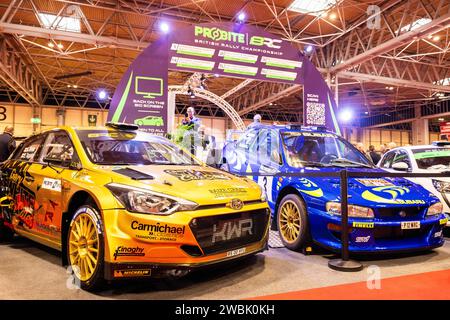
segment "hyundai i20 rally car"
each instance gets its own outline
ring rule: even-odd
[[[223,149],[224,163],[223,168],[233,173],[249,175],[266,190],[275,228],[277,228],[285,246],[293,250],[298,250],[308,246],[313,242],[333,251],[341,250],[341,212],[340,181],[339,177],[305,177],[301,173],[332,173],[342,170],[366,172],[369,176],[364,178],[352,178],[348,179],[349,227],[349,248],[351,252],[358,253],[410,251],[435,248],[444,245],[442,230],[447,221],[442,212],[442,205],[438,198],[422,187],[402,178],[370,178],[370,172],[384,172],[376,167],[361,153],[347,141],[333,133],[316,128],[281,126],[260,126],[247,130],[237,141],[227,143]],[[284,173],[298,173],[298,176],[283,176]]]
[[[24,141],[1,167],[3,182],[1,192],[0,238],[10,237],[13,232],[62,251],[64,260],[71,268],[84,289],[94,289],[105,279],[171,276],[183,275],[193,268],[226,261],[257,253],[266,248],[270,216],[264,192],[256,183],[203,165],[166,139],[137,131],[137,126],[116,124],[101,128],[77,128],[63,127],[35,135]]]

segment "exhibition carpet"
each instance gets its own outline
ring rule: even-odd
[[[257,297],[250,299],[273,300],[450,300],[450,269],[446,270],[438,271],[381,279],[379,289],[368,289],[368,282],[361,282],[297,291],[288,292],[279,294]],[[374,281],[369,281],[373,285]]]

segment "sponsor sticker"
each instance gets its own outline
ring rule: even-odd
[[[445,219],[440,219],[439,221],[440,225],[446,225],[448,222],[449,221],[448,218],[443,218]]]
[[[61,180],[48,178],[44,178],[41,188],[44,189],[53,190],[51,191],[61,192]]]
[[[120,246],[116,248],[114,255],[114,260],[117,260],[118,257],[129,257],[133,256],[136,257],[140,257],[145,256],[144,248],[136,247],[130,247]]]
[[[164,172],[173,176],[184,182],[200,180],[231,180],[231,178],[227,175],[220,172],[209,171],[193,170],[165,170]]]
[[[443,236],[443,234],[442,229],[441,231],[434,233],[434,237],[437,238],[439,238]]]
[[[217,198],[233,196],[239,196],[247,193],[247,190],[244,188],[215,188],[217,189],[213,189],[207,190],[211,193]]]
[[[355,179],[359,182],[365,186],[372,187],[388,186],[392,186],[394,184],[384,179]]]
[[[151,276],[151,270],[149,269],[143,269],[141,270],[114,270],[114,277],[117,278],[137,277],[144,277]]]
[[[353,222],[352,226],[355,228],[374,228],[374,223],[372,222]]]

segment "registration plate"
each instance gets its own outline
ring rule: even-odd
[[[246,252],[246,248],[240,248],[242,249],[232,250],[227,252],[227,257],[232,257],[243,254]]]
[[[401,222],[401,228],[402,230],[415,229],[420,229],[420,221],[407,221],[405,222]]]

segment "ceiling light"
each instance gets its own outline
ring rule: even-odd
[[[438,118],[438,121],[444,121],[444,118]]]
[[[78,86],[77,85],[73,85],[73,88],[78,88]]]
[[[48,45],[47,43],[48,47],[53,48],[54,47],[54,43],[52,42],[48,42]]]
[[[101,100],[105,100],[107,97],[107,92],[104,90],[102,89],[98,91],[97,94],[98,98]]]
[[[165,22],[161,22],[159,26],[160,30],[164,33],[168,33],[170,30],[170,29],[169,25]]]
[[[58,43],[57,46],[59,49],[63,49],[64,47],[62,43]]]
[[[440,36],[439,35],[435,35],[434,37],[433,35],[433,41],[439,41],[440,40]]]
[[[350,109],[343,109],[339,114],[339,119],[343,122],[348,122],[352,119],[353,115],[353,114]]]
[[[246,14],[243,12],[241,12],[240,14],[239,12],[238,19],[240,22],[244,22],[246,18]]]
[[[329,17],[331,20],[335,20],[337,17],[336,13],[331,13],[329,16]]]

